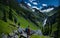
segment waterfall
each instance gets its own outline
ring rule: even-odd
[[[45,20],[43,22],[43,28],[45,26],[47,19],[46,17]]]

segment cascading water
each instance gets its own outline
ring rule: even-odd
[[[45,20],[43,22],[43,28],[45,26],[47,19],[46,17]]]

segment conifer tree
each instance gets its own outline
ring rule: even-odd
[[[3,19],[6,23],[7,22],[6,13],[5,9],[4,11],[3,9],[3,16],[4,14]]]

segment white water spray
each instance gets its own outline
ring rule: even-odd
[[[43,22],[43,28],[45,26],[47,19],[47,17]]]

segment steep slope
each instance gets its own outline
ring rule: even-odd
[[[18,23],[20,23],[21,28],[23,28],[23,29],[26,28],[29,25],[32,30],[37,30],[40,29],[40,28],[37,27],[36,24],[32,22],[31,20],[28,19],[26,19],[21,15],[21,13],[19,15],[18,12],[16,12],[16,10],[12,8],[10,8],[10,7],[2,4],[0,4],[0,28],[1,30],[0,30],[0,34],[2,33],[6,33],[6,34],[12,32],[13,30],[16,30],[17,28],[16,26],[18,26]],[[25,9],[26,9],[20,8],[20,11],[22,11],[23,14],[26,16],[27,15],[29,14],[27,12],[31,13],[31,12],[33,13],[33,12]],[[33,18],[33,20],[37,20],[37,18],[36,17],[37,15],[34,16],[34,14],[32,14],[33,15],[32,18]],[[34,38],[37,37],[37,38],[40,38],[40,36],[38,36],[36,35],[36,36],[31,36],[31,38]],[[39,25],[43,26],[40,24],[40,21],[38,22],[36,21],[37,23],[39,23]],[[46,36],[41,36],[41,38],[45,38]],[[39,17],[39,16],[38,16]],[[33,18],[34,17],[34,18]],[[4,20],[5,19],[5,20]],[[1,35],[0,35],[1,36]],[[48,38],[49,38],[49,37]]]
[[[9,19],[9,7],[4,5],[0,4],[0,27],[1,31],[0,29],[1,32],[0,33],[4,32],[5,34],[7,32],[8,33],[14,30],[14,29],[18,29],[14,26],[18,25],[19,22],[21,27],[21,28],[25,28],[29,25],[32,30],[37,30],[38,28],[35,24],[28,20],[27,20],[23,17],[17,14],[16,11],[11,8],[12,12],[12,20]],[[3,13],[5,12],[3,12],[5,9],[6,17],[7,22],[6,23],[3,19],[4,15]],[[16,18],[17,20],[16,24],[14,20]],[[11,16],[11,15],[10,14],[10,16]],[[11,30],[8,30],[9,29]]]

